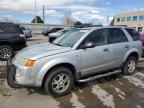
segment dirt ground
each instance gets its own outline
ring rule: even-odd
[[[142,68],[138,68],[137,73],[132,76],[125,76],[120,74],[107,77],[96,80],[90,82],[77,84],[76,85],[72,91],[72,92],[62,97],[56,98],[51,97],[51,96],[46,94],[44,90],[39,88],[29,88],[13,89],[9,87],[6,81],[5,77],[5,73],[6,69],[5,66],[5,62],[0,62],[0,108],[144,108],[144,69]],[[28,45],[38,44],[41,43],[46,42],[48,41],[47,37],[37,36],[36,38],[36,36],[33,38],[28,40]],[[139,64],[139,67],[144,67],[144,63],[142,60]]]

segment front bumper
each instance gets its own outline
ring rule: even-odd
[[[30,86],[30,87],[34,86],[33,83],[33,81],[29,78],[26,76],[18,76],[16,73],[15,80],[17,83],[18,84],[24,86]]]
[[[31,76],[31,68],[26,67],[19,65],[15,63],[12,63],[12,59],[9,59],[7,62],[7,70],[8,68],[7,72],[10,72],[15,73],[14,76],[11,77],[14,77],[16,83],[23,86],[34,87],[35,85],[34,81]],[[12,69],[12,64],[15,68],[16,69]]]

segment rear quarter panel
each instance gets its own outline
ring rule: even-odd
[[[128,57],[131,53],[136,52],[138,55],[140,59],[142,55],[142,45],[141,41],[130,41],[129,44],[130,48],[129,49],[125,55],[124,59],[123,60],[124,63]]]

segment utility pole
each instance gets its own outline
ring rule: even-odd
[[[43,21],[45,24],[45,6],[43,4]]]
[[[37,16],[36,18],[37,14],[37,9],[36,4],[36,0],[35,1],[35,23],[37,23]]]

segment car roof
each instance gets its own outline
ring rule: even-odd
[[[13,24],[15,23],[7,22],[0,22],[0,24]]]
[[[0,25],[10,25],[19,26],[19,24],[17,24],[9,22],[0,22]]]
[[[121,26],[104,26],[102,27],[92,27],[80,28],[76,28],[74,29],[87,30],[94,30],[104,28],[122,28],[135,29],[131,27]]]

